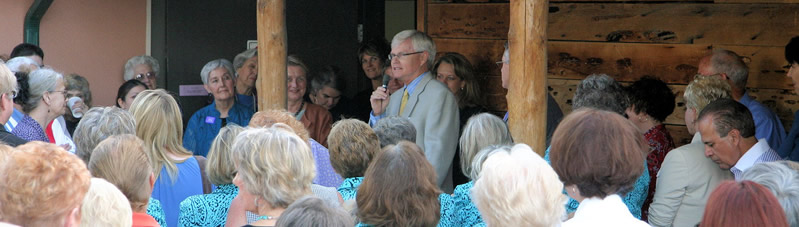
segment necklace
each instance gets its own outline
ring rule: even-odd
[[[302,110],[304,106],[304,100],[301,104],[301,105],[297,111],[298,112],[295,112],[294,116],[298,116],[298,115]]]
[[[254,221],[265,220],[272,220],[277,218],[280,216],[274,216],[262,215],[264,216],[260,216]]]

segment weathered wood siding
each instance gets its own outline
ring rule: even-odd
[[[799,109],[799,98],[790,86],[791,82],[786,76],[783,47],[791,37],[799,35],[799,0],[726,0],[706,1],[643,1],[636,2],[580,0],[567,2],[550,1],[548,24],[548,91],[555,97],[564,113],[571,112],[571,101],[577,83],[591,73],[605,73],[626,84],[646,75],[657,77],[669,83],[677,96],[677,107],[666,123],[674,138],[681,145],[691,140],[684,123],[684,105],[682,91],[696,73],[698,60],[714,48],[723,48],[737,52],[750,67],[749,94],[776,112],[787,129],[792,125],[794,112]],[[458,52],[466,56],[475,67],[486,95],[490,101],[489,108],[496,112],[504,112],[507,108],[505,98],[506,92],[501,86],[499,69],[493,62],[500,61],[509,26],[509,5],[507,1],[501,2],[485,0],[447,1],[417,0],[417,25],[435,39],[439,53]]]

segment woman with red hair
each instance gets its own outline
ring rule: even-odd
[[[784,211],[775,196],[765,187],[752,181],[745,180],[740,182],[732,181],[726,181],[720,184],[711,194],[705,209],[704,215],[700,226],[705,227],[711,227],[722,226],[726,227],[747,226],[755,226],[786,227],[788,226]]]

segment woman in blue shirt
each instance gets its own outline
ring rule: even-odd
[[[222,59],[218,59],[209,62],[203,67],[200,74],[205,88],[214,97],[214,102],[194,113],[189,121],[186,129],[186,133],[183,138],[183,145],[188,150],[193,151],[194,155],[206,156],[213,140],[216,136],[221,128],[230,123],[234,123],[240,125],[247,125],[253,114],[252,110],[236,102],[233,82],[235,78],[233,71],[232,65],[228,60]]]

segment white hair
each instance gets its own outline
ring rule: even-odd
[[[23,107],[23,112],[28,113],[39,105],[43,95],[46,92],[54,92],[59,81],[63,82],[63,75],[51,69],[39,69],[30,73],[28,79],[28,97],[22,105]]]
[[[124,194],[112,184],[101,178],[92,178],[90,187],[84,198],[81,208],[81,221],[80,226],[83,227],[101,226],[106,227],[130,227],[132,224],[132,210],[128,201]]]
[[[223,68],[228,71],[228,72],[231,76],[231,79],[235,80],[237,76],[234,70],[231,62],[225,59],[217,59],[209,62],[203,67],[200,74],[203,84],[207,85],[208,79],[212,71],[218,68]]]
[[[471,191],[474,202],[488,226],[559,226],[561,218],[565,212],[564,204],[567,198],[562,192],[564,186],[551,166],[528,146],[524,144],[517,144],[508,152],[497,152],[489,156],[483,165],[483,169],[480,177],[475,183]]]
[[[759,163],[746,170],[742,176],[742,180],[749,180],[759,184],[769,189],[773,193],[781,205],[791,226],[799,226],[799,197],[799,164],[791,161],[777,161],[775,162]]]
[[[434,40],[426,34],[420,31],[414,30],[405,30],[396,34],[393,38],[391,44],[392,49],[397,47],[403,42],[410,39],[414,51],[424,51],[428,52],[427,67],[430,68],[433,64],[436,57],[436,46]]]
[[[124,72],[123,79],[126,81],[134,79],[134,68],[141,64],[145,64],[150,66],[155,74],[160,76],[160,66],[158,60],[150,56],[144,55],[140,56],[135,56],[129,59],[126,63],[124,67]]]
[[[6,64],[11,71],[15,73],[18,72],[23,71],[23,66],[30,65],[31,65],[35,66],[34,70],[39,68],[39,66],[37,62],[31,58],[29,57],[23,56],[19,56],[21,57],[15,57],[9,60]]]

